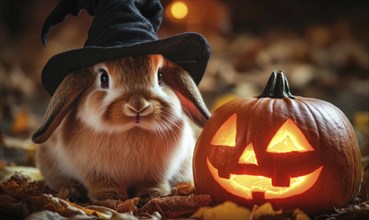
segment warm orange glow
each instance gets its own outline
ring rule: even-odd
[[[253,146],[252,144],[249,144],[245,149],[242,154],[240,158],[239,159],[238,163],[241,164],[253,164],[258,165],[256,157]]]
[[[302,152],[311,151],[315,151],[309,143],[304,135],[297,126],[291,119],[288,119],[279,129],[276,133],[273,138],[270,142],[267,148],[267,152],[283,153],[295,151]]]
[[[220,145],[224,146],[235,147],[236,145],[236,140],[237,128],[236,124],[237,120],[237,114],[233,114],[227,121],[223,123],[223,124],[218,130],[214,136],[211,141],[211,145]]]
[[[263,176],[243,175],[239,175],[231,174],[229,179],[220,178],[218,174],[218,170],[212,165],[207,158],[207,165],[212,176],[220,185],[224,189],[230,193],[246,199],[253,199],[252,192],[264,192],[265,199],[285,198],[297,195],[303,193],[312,187],[318,179],[323,168],[322,166],[317,169],[311,173],[300,177],[290,178],[290,187],[279,187],[273,186],[271,178],[268,178]]]
[[[174,18],[178,19],[182,19],[186,17],[188,13],[188,9],[187,5],[183,2],[181,1],[177,1],[173,3],[170,10]]]
[[[290,182],[289,187],[272,186],[272,179],[264,176],[246,175],[239,175],[231,174],[229,179],[220,178],[218,174],[218,170],[212,166],[212,165],[207,158],[207,164],[211,174],[213,177],[224,189],[233,194],[248,199],[253,199],[253,192],[263,192],[265,199],[285,198],[300,194],[306,191],[314,185],[318,178],[323,168],[322,166],[311,173],[303,176],[290,178]],[[295,151],[301,152],[314,151],[304,135],[292,120],[288,119],[278,130],[270,142],[267,148],[267,152],[279,153],[283,153]],[[219,145],[235,147],[236,134],[237,130],[236,126],[237,118],[236,114],[234,114],[222,125],[216,133],[211,142],[212,145]],[[254,150],[252,143],[250,143],[243,152],[238,162],[240,164],[253,164],[258,165],[257,159]]]

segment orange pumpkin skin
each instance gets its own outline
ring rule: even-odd
[[[356,136],[351,124],[342,111],[330,103],[318,99],[299,97],[293,97],[289,92],[288,83],[282,72],[274,71],[262,95],[257,98],[250,98],[235,100],[225,104],[215,111],[205,126],[198,140],[195,148],[193,165],[195,185],[198,192],[211,195],[215,204],[230,200],[250,207],[255,204],[261,204],[267,201],[271,202],[275,207],[284,209],[295,208],[300,208],[311,213],[318,213],[331,210],[335,207],[343,207],[354,198],[358,190],[361,178],[361,157]],[[254,171],[250,168],[244,172],[237,164],[241,153],[252,142],[258,165],[259,170],[270,169],[259,175],[266,175],[275,182],[285,182],[285,179],[294,176],[301,176],[318,167],[322,168],[318,178],[314,184],[303,192],[289,197],[268,199],[256,193],[254,197],[246,199],[240,193],[230,192],[222,187],[219,180],[210,173],[208,161],[219,161],[212,164],[221,172],[246,174],[253,171],[252,175],[258,175],[258,171]],[[267,147],[279,128],[288,120],[293,121],[314,150],[305,154],[292,152],[281,153],[276,156],[267,152]],[[237,114],[235,145],[231,150],[212,144],[213,138],[219,129],[229,118]],[[222,179],[228,179],[227,175]]]

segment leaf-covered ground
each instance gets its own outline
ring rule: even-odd
[[[300,220],[313,219],[368,219],[369,215],[369,195],[367,190],[365,196],[361,195],[355,198],[354,202],[345,208],[338,209],[334,212],[315,216],[310,216],[302,210],[297,209],[293,210],[274,210],[271,204],[267,203],[259,207],[255,206],[251,210],[228,201],[217,206],[211,206],[211,197],[208,195],[198,195],[190,184],[184,183],[177,185],[173,190],[172,195],[150,199],[144,201],[139,198],[133,198],[123,201],[112,199],[97,203],[90,202],[86,197],[83,189],[63,189],[59,192],[52,191],[41,181],[31,181],[27,176],[16,174],[0,184],[0,219],[115,219],[207,219],[211,220],[236,219],[278,219],[296,219]],[[367,177],[365,178],[366,184],[362,186],[362,192],[369,189],[368,184],[369,168],[366,173]]]

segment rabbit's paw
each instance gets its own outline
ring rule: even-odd
[[[159,185],[154,187],[143,188],[137,195],[139,198],[140,196],[140,202],[143,203],[144,203],[150,200],[150,199],[158,197],[167,195],[171,193],[171,189],[169,183],[163,183]]]
[[[117,199],[124,200],[128,198],[128,197],[127,193],[120,190],[118,190],[114,188],[107,188],[103,189],[99,188],[101,189],[90,189],[89,192],[89,198],[93,201],[95,202],[102,201],[109,199]]]

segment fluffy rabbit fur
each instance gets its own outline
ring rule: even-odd
[[[146,56],[128,57],[100,63],[88,68],[68,74],[56,91],[52,98],[40,128],[33,134],[33,141],[42,144],[37,148],[36,161],[38,166],[44,176],[46,182],[51,188],[58,190],[63,186],[74,186],[82,183],[88,191],[89,197],[95,201],[104,200],[110,198],[125,198],[133,196],[160,195],[168,194],[172,185],[181,181],[192,181],[192,157],[195,140],[188,118],[202,126],[210,115],[194,82],[186,71],[159,55],[148,55]]]

